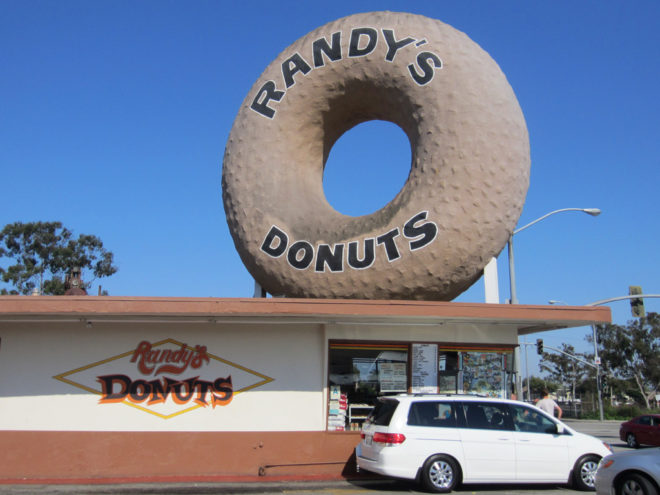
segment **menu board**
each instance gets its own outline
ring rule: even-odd
[[[379,362],[379,376],[380,392],[407,392],[406,363],[385,363]]]
[[[438,352],[436,344],[420,344],[412,343],[412,367],[411,371],[412,379],[412,393],[438,393]]]

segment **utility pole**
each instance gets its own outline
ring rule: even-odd
[[[599,415],[600,421],[604,421],[601,386],[600,367],[600,359],[598,356],[598,347],[597,330],[596,325],[592,325],[594,349],[594,366],[596,369],[596,384],[599,407]],[[597,306],[621,300],[634,300],[642,301],[642,312],[643,310],[643,298],[660,298],[660,294],[641,294],[641,288],[631,286],[628,291],[634,294],[626,296],[622,296],[596,301],[588,304],[585,306]],[[633,316],[635,316],[635,307],[633,304],[632,308],[633,312]]]

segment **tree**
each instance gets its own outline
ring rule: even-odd
[[[543,391],[547,390],[550,392],[555,392],[559,388],[557,384],[548,380],[534,376],[529,377],[529,385],[532,397],[536,397],[538,398],[543,396]]]
[[[647,316],[631,321],[625,326],[610,324],[597,326],[599,356],[602,361],[604,369],[609,371],[616,378],[625,380],[634,385],[642,396],[647,408],[651,407],[650,402],[658,392],[660,385],[660,315],[650,312]],[[593,342],[592,336],[588,336],[587,340]]]
[[[0,294],[29,294],[37,287],[40,294],[57,295],[64,294],[64,276],[76,267],[90,271],[94,278],[86,284],[88,288],[95,279],[112,275],[118,270],[113,264],[113,254],[103,248],[103,242],[96,236],[82,234],[75,238],[70,230],[63,227],[61,222],[33,222],[27,223],[15,222],[4,227],[0,234],[0,258],[7,258],[11,260],[7,266],[0,266],[0,276],[3,282],[13,286],[13,290],[1,289]]]
[[[557,354],[544,352],[541,359],[540,366],[541,370],[548,372],[551,380],[561,383],[563,389],[570,388],[572,400],[575,400],[576,393],[576,389],[588,374],[584,364],[569,356],[575,356],[584,359],[583,354],[576,354],[573,346],[563,343],[561,350],[564,354]]]

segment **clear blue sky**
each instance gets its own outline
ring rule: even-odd
[[[409,11],[436,18],[468,34],[498,62],[516,93],[528,124],[532,155],[531,183],[519,227],[559,207],[598,207],[604,212],[595,218],[577,212],[555,215],[516,236],[515,250],[518,298],[522,304],[545,304],[552,299],[575,305],[626,294],[630,285],[641,285],[646,293],[660,293],[658,194],[660,159],[660,4],[657,0],[615,1],[472,1],[468,0],[327,2],[119,1],[51,1],[7,0],[0,2],[0,164],[3,184],[0,223],[59,220],[76,233],[96,234],[115,255],[119,273],[100,282],[111,295],[251,297],[254,283],[236,253],[225,220],[221,197],[221,164],[226,140],[242,99],[267,65],[287,46],[316,27],[348,14],[377,10]],[[387,203],[401,188],[409,169],[410,149],[402,130],[390,124],[368,123],[348,132],[335,146],[327,166],[326,193],[333,207],[347,214],[367,214]],[[544,333],[545,344],[558,346],[564,341],[583,347],[586,329]],[[500,294],[503,302],[509,297],[506,248],[499,258]],[[612,304],[614,322],[625,323],[630,317],[628,302]],[[480,281],[457,300],[483,302],[483,287]],[[362,173],[365,180],[349,184],[342,180],[349,174]],[[358,192],[369,192],[367,202],[354,204]],[[659,300],[647,300],[647,309],[659,311]]]

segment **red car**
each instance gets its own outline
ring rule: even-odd
[[[660,414],[648,414],[641,415],[621,424],[620,429],[619,436],[621,440],[625,441],[628,446],[632,448],[636,448],[643,444],[648,445],[660,446]]]

